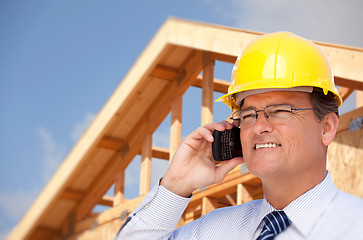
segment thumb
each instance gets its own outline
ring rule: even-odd
[[[222,182],[226,175],[234,168],[240,164],[244,163],[243,158],[244,157],[237,157],[226,161],[224,161],[219,165],[216,168],[216,182],[220,183],[221,182]]]

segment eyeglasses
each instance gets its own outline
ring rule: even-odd
[[[246,109],[242,109],[233,113],[231,119],[237,127],[243,128],[247,128],[254,125],[257,120],[259,112],[264,112],[264,115],[268,121],[272,124],[284,123],[291,119],[291,117],[294,113],[294,111],[314,110],[314,108],[295,108],[289,105],[285,104],[277,104],[275,105],[268,106],[261,110],[257,110],[250,108]]]

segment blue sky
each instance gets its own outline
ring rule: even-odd
[[[18,222],[52,175],[57,167],[74,145],[79,137],[110,96],[161,25],[170,16],[263,32],[282,31],[291,31],[314,40],[363,47],[362,11],[363,4],[362,0],[329,0],[313,1],[275,0],[267,4],[262,0],[194,0],[117,1],[113,0],[105,1],[84,0],[74,1],[19,1],[2,0],[0,4],[0,131],[2,135],[0,142],[0,239],[4,239],[14,225]],[[138,180],[130,172],[138,172],[137,160],[128,168],[126,194],[132,198],[136,193],[131,190],[137,188]],[[200,114],[200,109],[193,104],[200,91],[192,88],[184,99],[184,109],[188,109],[190,113]],[[168,143],[168,118],[154,135],[154,144],[167,147]],[[183,132],[184,136],[200,124],[199,118],[183,116]],[[231,65],[216,63],[216,77],[229,80]],[[156,160],[153,166],[153,182],[161,175],[167,166],[164,162]],[[215,109],[215,120],[223,119],[228,112],[221,102]],[[347,111],[352,107],[355,100],[353,95],[345,105],[343,111]]]

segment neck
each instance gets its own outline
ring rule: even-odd
[[[297,198],[311,189],[317,185],[322,182],[326,175],[326,171],[324,168],[323,171],[316,172],[313,174],[307,174],[304,176],[299,175],[299,177],[293,176],[280,176],[270,179],[262,180],[264,194],[266,199],[275,209],[280,210],[284,208]]]

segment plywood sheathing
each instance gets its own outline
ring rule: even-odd
[[[363,197],[363,125],[361,128],[354,130],[349,127],[351,120],[353,120],[363,116],[363,107],[359,108],[341,116],[337,135],[334,139],[333,143],[328,146],[328,158],[327,167],[333,177],[333,181],[339,189],[343,189],[345,191],[358,196]]]

